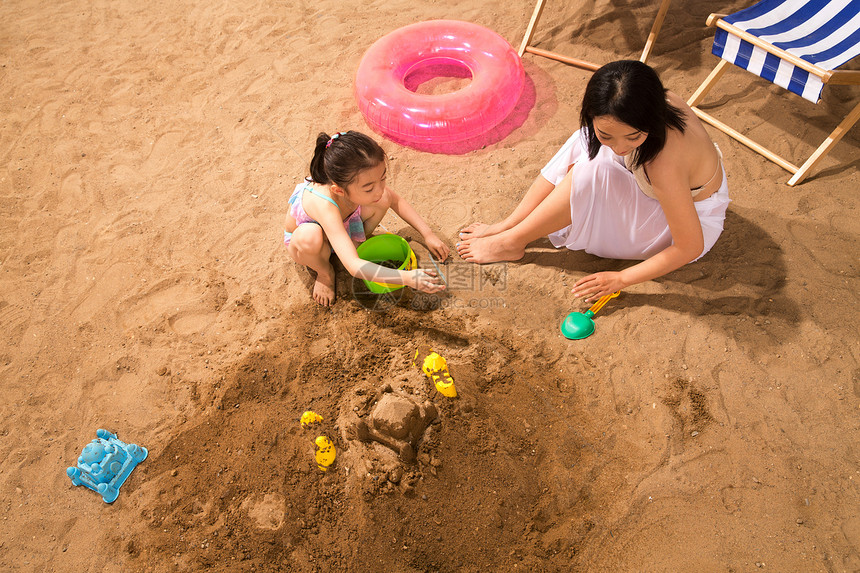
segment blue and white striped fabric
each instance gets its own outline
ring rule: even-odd
[[[860,54],[860,0],[763,0],[757,4],[724,18],[729,23],[823,69],[833,70]],[[821,79],[721,29],[717,29],[712,52],[716,55],[811,101],[817,103],[823,87]]]

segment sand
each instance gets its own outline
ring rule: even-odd
[[[656,280],[629,288],[596,315],[596,334],[577,343],[562,338],[557,325],[568,312],[587,308],[568,293],[577,277],[627,265],[534,243],[520,262],[479,267],[449,259],[450,296],[436,301],[405,291],[380,301],[351,295],[359,286],[341,271],[337,304],[326,310],[311,302],[308,273],[287,260],[280,236],[289,193],[306,171],[317,132],[368,128],[353,98],[353,74],[371,42],[404,24],[443,17],[477,22],[519,46],[534,5],[480,0],[333,2],[40,2],[12,0],[0,4],[0,206],[0,506],[0,569],[7,571],[857,571],[860,567],[860,377],[858,336],[859,130],[852,130],[805,184],[789,189],[788,173],[712,129],[725,155],[732,197],[723,237],[704,259]],[[413,204],[450,245],[467,222],[495,220],[511,210],[544,163],[576,127],[587,72],[527,54],[528,87],[512,117],[482,140],[437,153],[402,146],[376,134],[389,156],[389,183]],[[857,88],[831,88],[816,106],[733,69],[709,99],[709,109],[800,162],[849,109]],[[534,40],[538,46],[597,62],[638,56],[657,8],[649,3],[600,1],[549,5]],[[712,2],[694,0],[671,7],[651,61],[673,91],[688,97],[715,64],[705,23]],[[369,416],[374,393],[385,384],[439,411],[409,464],[381,444],[354,440],[355,417]],[[64,475],[100,427],[149,450],[111,505]],[[432,348],[446,357],[460,397],[440,396],[411,361],[418,348]],[[325,473],[314,462],[314,437],[330,436],[339,456]],[[428,261],[414,231],[390,213],[382,224],[411,240],[420,259]],[[305,409],[325,418],[315,429],[298,425]],[[732,0],[717,9],[730,13],[749,3]]]

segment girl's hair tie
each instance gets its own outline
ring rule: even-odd
[[[327,150],[331,145],[333,144],[332,143],[342,135],[346,134],[346,132],[337,132],[328,140],[325,146]]]

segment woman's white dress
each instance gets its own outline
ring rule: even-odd
[[[571,225],[548,236],[554,246],[583,251],[605,258],[644,260],[671,245],[672,237],[659,201],[645,195],[639,187],[634,176],[624,165],[624,158],[615,154],[609,147],[603,145],[594,160],[589,160],[584,130],[577,130],[541,171],[541,176],[554,185],[558,185],[573,164],[571,204]],[[721,234],[729,200],[726,173],[721,163],[722,181],[720,189],[705,200],[694,202],[702,227],[704,239],[704,249],[699,258],[711,249]]]

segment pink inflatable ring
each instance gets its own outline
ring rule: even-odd
[[[524,85],[525,74],[519,57],[507,41],[493,31],[473,23],[449,20],[435,20],[405,26],[390,33],[376,41],[363,56],[356,74],[355,91],[359,107],[366,120],[374,130],[406,143],[449,143],[472,138],[492,129],[508,116],[516,105]],[[462,68],[471,74],[471,82],[459,91],[438,95],[419,94],[409,90],[403,82],[408,76],[425,67],[438,65]]]

